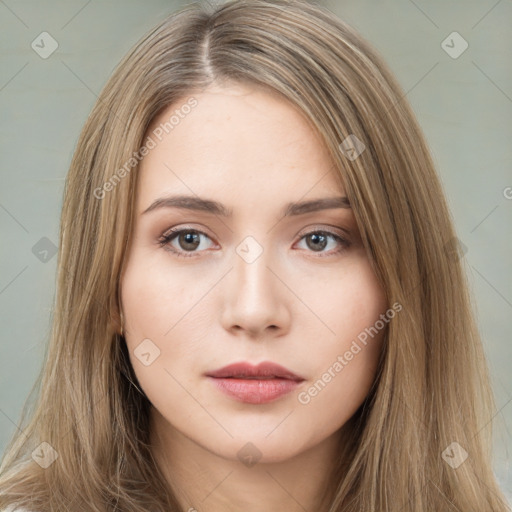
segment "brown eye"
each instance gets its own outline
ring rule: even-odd
[[[158,241],[159,245],[179,256],[187,257],[192,256],[202,251],[197,250],[202,241],[201,237],[210,238],[206,234],[200,231],[191,229],[176,229],[164,234]]]
[[[301,237],[301,241],[305,240],[307,248],[312,252],[318,253],[322,256],[328,256],[338,254],[350,246],[350,242],[336,233],[328,231],[317,230],[305,234]],[[325,250],[329,245],[334,246],[334,250],[326,251]],[[330,240],[334,240],[334,243],[330,244]],[[338,247],[336,250],[336,244]]]

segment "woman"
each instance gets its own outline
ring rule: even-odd
[[[424,138],[396,80],[372,47],[328,10],[304,2],[239,0],[210,10],[196,3],[164,20],[125,57],[103,90],[83,130],[68,175],[62,214],[57,297],[51,339],[42,375],[40,400],[23,432],[11,441],[0,468],[0,506],[18,506],[33,510],[150,511],[313,510],[322,512],[383,511],[504,511],[508,509],[493,476],[489,450],[493,400],[482,347],[474,324],[452,223]]]

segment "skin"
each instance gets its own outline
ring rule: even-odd
[[[299,111],[276,95],[249,85],[215,86],[193,95],[199,104],[143,158],[139,172],[134,233],[121,283],[125,336],[135,374],[151,403],[151,446],[160,467],[177,494],[184,510],[221,511],[328,510],[322,500],[345,424],[365,400],[375,376],[383,329],[306,405],[297,396],[312,386],[350,347],[353,340],[387,310],[384,294],[370,266],[351,208],[334,208],[283,218],[281,212],[285,203],[345,195],[334,173],[333,164],[322,142]],[[204,374],[234,362],[273,361],[306,378],[296,390],[268,404],[249,404],[236,401],[218,390]],[[230,219],[207,212],[163,207],[142,214],[157,198],[181,193],[219,201],[234,212]],[[169,244],[186,257],[181,257],[159,245],[157,241],[173,227],[202,231],[195,249],[178,235]],[[250,264],[235,251],[246,236],[253,236],[264,252]],[[161,351],[158,357],[146,367],[133,352],[147,338]],[[248,467],[236,454],[249,441],[261,455],[256,464]],[[156,118],[147,134],[188,100],[188,95]],[[324,230],[350,240],[349,246],[330,236],[320,241],[310,234]]]

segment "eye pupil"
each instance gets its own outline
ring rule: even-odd
[[[324,249],[326,245],[326,241],[327,237],[322,234],[314,233],[312,234],[311,234],[306,238],[308,247],[314,250],[315,251]],[[315,241],[312,246],[309,242],[311,240],[317,240]],[[323,239],[322,240],[319,245],[318,243],[319,239]]]

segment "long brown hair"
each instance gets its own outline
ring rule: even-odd
[[[425,140],[403,92],[378,53],[349,26],[326,9],[302,0],[237,0],[213,8],[196,2],[165,19],[139,42],[120,63],[102,91],[80,136],[67,177],[61,223],[57,286],[52,328],[43,368],[35,386],[37,401],[23,410],[22,429],[13,436],[0,466],[0,508],[15,502],[34,511],[76,510],[137,512],[182,510],[150,452],[148,425],[150,403],[137,384],[119,329],[119,283],[132,231],[138,164],[151,122],[161,110],[215,83],[246,82],[279,94],[302,111],[325,142],[335,164],[334,168],[353,208],[368,255],[390,305],[397,302],[404,307],[387,328],[375,387],[351,421],[352,441],[340,456],[339,468],[333,475],[331,512],[377,511],[381,512],[502,511],[509,510],[493,475],[490,455],[493,400],[485,358],[474,320],[451,219]],[[366,148],[356,159],[347,150],[346,139],[355,135]]]

